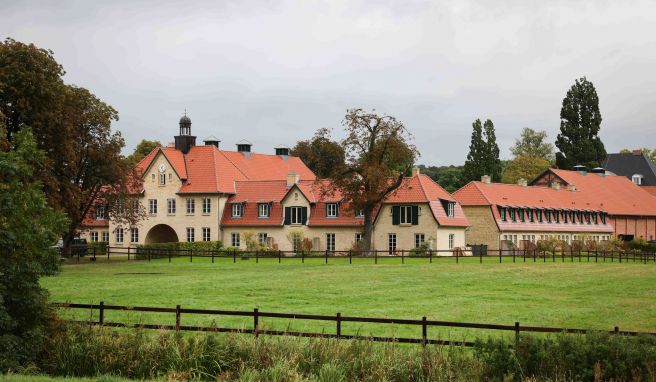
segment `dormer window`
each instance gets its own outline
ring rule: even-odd
[[[606,224],[606,214],[604,212],[600,212],[600,213],[602,224]]]
[[[560,223],[560,212],[558,210],[554,210],[553,212],[553,216],[555,223]]]
[[[364,216],[364,209],[361,209],[357,211],[355,217],[359,218],[363,218]]]
[[[233,204],[232,205],[232,217],[233,217],[237,218],[242,217],[243,211],[243,205],[240,203],[235,203]]]
[[[549,210],[545,210],[544,213],[546,222],[549,223],[551,223],[551,214]]]
[[[542,210],[538,209],[539,210],[536,210],[537,219],[539,223],[542,223],[543,221],[543,215]]]
[[[338,204],[336,203],[327,203],[326,208],[326,217],[337,217],[338,215]]]
[[[516,210],[514,208],[511,208],[510,210],[509,208],[510,218],[513,222],[516,222]]]
[[[455,205],[455,203],[453,202],[448,202],[447,205],[447,209],[446,214],[447,212],[447,217],[454,217]]]
[[[507,221],[507,219],[506,208],[502,207],[500,207],[499,210],[500,216],[502,221]]]
[[[534,211],[531,209],[527,209],[527,213],[529,222],[533,223],[534,221]]]
[[[634,174],[631,179],[634,184],[638,185],[642,185],[642,181],[643,177],[641,174]]]
[[[105,220],[105,207],[102,205],[97,205],[95,209],[96,216],[96,220]]]
[[[562,213],[562,217],[563,223],[568,223],[568,212],[563,210]]]
[[[594,224],[598,224],[599,220],[598,219],[598,214],[597,212],[593,212],[592,217],[593,215],[593,218]]]
[[[262,218],[266,218],[270,217],[270,204],[268,203],[259,203],[258,206],[258,217]]]
[[[525,222],[525,220],[524,209],[520,209],[522,208],[518,209],[519,218],[520,222]]]

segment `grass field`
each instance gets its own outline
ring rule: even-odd
[[[231,259],[222,259],[213,264],[208,259],[194,258],[193,263],[183,259],[115,263],[66,265],[58,276],[43,278],[41,283],[51,292],[52,300],[82,303],[97,303],[102,300],[107,304],[174,307],[178,304],[188,308],[209,308],[229,310],[251,310],[257,306],[261,311],[334,315],[337,311],[344,315],[419,319],[423,316],[437,320],[508,324],[518,321],[523,325],[609,329],[616,325],[622,330],[656,331],[656,265],[635,263],[516,263],[499,264],[492,260],[480,265],[477,259],[461,259],[459,265],[452,259],[438,259],[429,265],[426,259],[407,259],[403,266],[398,259],[385,259],[374,265],[370,259],[358,259],[350,266],[347,259],[331,259],[327,266],[322,259],[306,260],[305,265],[296,259],[285,259],[281,265],[276,259],[261,260],[257,265],[251,259],[233,264]],[[343,333],[420,336],[420,328],[363,325],[349,322],[343,326]],[[334,332],[334,323],[306,323],[267,319],[260,322],[266,327]],[[108,312],[106,320],[174,324],[173,315],[153,314],[138,317],[136,313]],[[247,318],[183,316],[183,324],[211,324],[250,327],[253,321]],[[488,332],[430,328],[429,337],[461,339],[494,333]],[[62,310],[60,314],[69,318],[72,313]],[[93,316],[88,312],[77,312],[87,317]]]

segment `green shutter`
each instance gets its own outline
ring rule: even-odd
[[[395,225],[399,225],[400,223],[400,206],[392,206],[392,224]]]
[[[412,221],[412,225],[418,225],[419,217],[419,206],[412,206],[411,211],[412,209],[412,217],[411,215]]]
[[[302,207],[301,211],[302,215],[301,216],[302,224],[305,225],[307,224],[307,220],[308,214],[307,207]]]
[[[291,207],[285,207],[285,211],[284,224],[286,225],[290,225],[291,223]]]

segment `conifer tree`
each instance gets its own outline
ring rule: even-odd
[[[479,180],[484,175],[490,175],[493,181],[499,181],[501,177],[501,163],[499,157],[499,149],[496,141],[496,137],[493,122],[488,119],[483,125],[478,118],[472,125],[473,128],[468,156],[463,169],[463,176],[466,181]]]
[[[583,165],[589,168],[597,167],[601,164],[607,155],[604,146],[598,135],[602,119],[599,108],[599,100],[594,85],[583,77],[570,88],[562,102],[560,132],[556,140],[556,145],[559,151],[556,155],[556,163],[558,168],[569,169],[576,165]]]
[[[488,175],[490,175],[493,181],[497,182],[501,180],[501,162],[499,158],[500,151],[496,141],[496,136],[493,122],[489,119],[487,119],[484,124],[485,148],[486,146],[485,155],[485,162],[484,162]]]

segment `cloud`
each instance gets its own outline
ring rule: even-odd
[[[429,164],[461,164],[466,157],[472,121],[477,118],[493,118],[504,157],[523,126],[547,131],[554,140],[559,128],[559,110],[562,99],[574,80],[586,74],[598,89],[604,121],[601,134],[609,151],[656,142],[656,131],[650,124],[656,117],[656,79],[652,74],[656,59],[656,5],[649,1],[606,2],[592,1],[527,1],[351,2],[240,1],[212,2],[123,1],[101,4],[94,2],[13,2],[0,5],[0,14],[4,15],[0,34],[51,49],[68,72],[65,80],[87,88],[118,109],[122,119],[115,125],[125,136],[130,150],[142,137],[169,142],[177,131],[177,119],[187,107],[196,136],[217,135],[227,149],[244,137],[253,142],[255,151],[270,152],[277,143],[293,145],[297,140],[310,137],[318,127],[334,127],[337,137],[346,108],[365,107],[396,116],[413,132],[422,155],[420,161]]]

